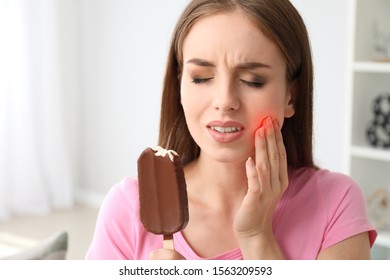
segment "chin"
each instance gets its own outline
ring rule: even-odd
[[[249,151],[246,151],[242,149],[233,149],[229,148],[225,147],[227,148],[206,149],[202,149],[201,152],[207,159],[207,160],[211,160],[222,163],[231,163],[235,164],[240,162],[244,162],[253,154]]]

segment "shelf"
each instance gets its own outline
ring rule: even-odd
[[[383,161],[390,162],[390,150],[387,150],[376,148],[361,146],[352,146],[351,149],[351,155],[357,157],[368,159],[378,160]]]
[[[384,247],[390,248],[390,231],[386,230],[387,231],[378,231],[378,235],[376,241],[375,240],[375,245],[376,245]]]
[[[358,62],[354,62],[354,71],[357,72],[376,73],[390,73],[390,62],[382,62],[362,61],[356,61]]]
[[[390,91],[390,59],[388,51],[388,37],[390,33],[390,18],[388,14],[390,7],[390,0],[350,0],[350,6],[351,18],[349,34],[349,45],[351,54],[349,64],[350,75],[348,89],[348,97],[350,98],[346,104],[348,114],[347,123],[348,130],[346,153],[348,174],[354,179],[361,189],[367,201],[377,191],[384,189],[390,191],[390,149],[378,148],[370,145],[366,137],[367,127],[374,118],[373,107],[374,100],[381,94]],[[389,224],[378,231],[378,235],[374,245],[382,248],[377,251],[383,253],[383,258],[390,259],[390,222],[387,218]]]

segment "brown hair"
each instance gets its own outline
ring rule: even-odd
[[[287,153],[288,165],[295,168],[305,166],[314,167],[312,152],[313,98],[313,71],[310,44],[306,28],[301,17],[289,0],[193,0],[184,11],[175,28],[168,56],[162,96],[159,143],[163,147],[177,151],[182,157],[183,163],[190,162],[199,156],[200,149],[191,136],[186,123],[182,106],[180,102],[180,79],[183,62],[183,43],[192,26],[200,19],[218,13],[228,12],[240,9],[245,12],[262,31],[278,45],[285,58],[287,66],[286,77],[288,82],[294,82],[296,86],[296,93],[293,99],[295,111],[294,117],[285,119],[282,131]]]

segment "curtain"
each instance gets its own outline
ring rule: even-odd
[[[49,212],[54,209],[71,207],[74,199],[69,162],[69,150],[66,138],[67,132],[65,122],[66,111],[64,99],[66,95],[61,89],[61,62],[59,40],[60,36],[58,20],[59,11],[56,0],[0,0],[0,159],[0,221],[8,219],[16,215],[41,215]]]

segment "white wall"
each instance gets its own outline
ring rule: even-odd
[[[79,105],[79,122],[75,138],[80,139],[75,164],[76,176],[80,194],[100,193],[105,194],[111,185],[127,175],[136,175],[136,161],[140,152],[147,146],[154,145],[157,141],[161,87],[167,49],[174,25],[180,13],[188,1],[178,0],[145,2],[141,1],[113,0],[83,0],[78,2],[80,28],[78,32],[80,52]],[[325,168],[336,170],[343,170],[344,113],[347,82],[347,49],[346,45],[347,19],[347,1],[329,0],[294,0],[292,1],[301,12],[307,24],[312,41],[315,66],[315,156],[318,163]]]
[[[317,164],[325,168],[337,171],[345,171],[344,142],[346,137],[345,116],[347,97],[348,84],[349,42],[348,25],[350,21],[348,7],[348,1],[330,0],[292,0],[292,1],[303,17],[309,31],[309,35],[311,40],[315,72],[314,126],[314,153]]]
[[[187,1],[180,0],[170,1],[156,1],[152,3],[145,1],[111,0],[82,0],[80,5],[81,15],[80,45],[81,49],[81,102],[79,140],[80,161],[78,173],[78,183],[82,195],[91,192],[105,193],[112,185],[126,176],[136,176],[136,161],[141,151],[146,147],[157,143],[160,107],[161,88],[167,51],[172,32],[177,19]]]

